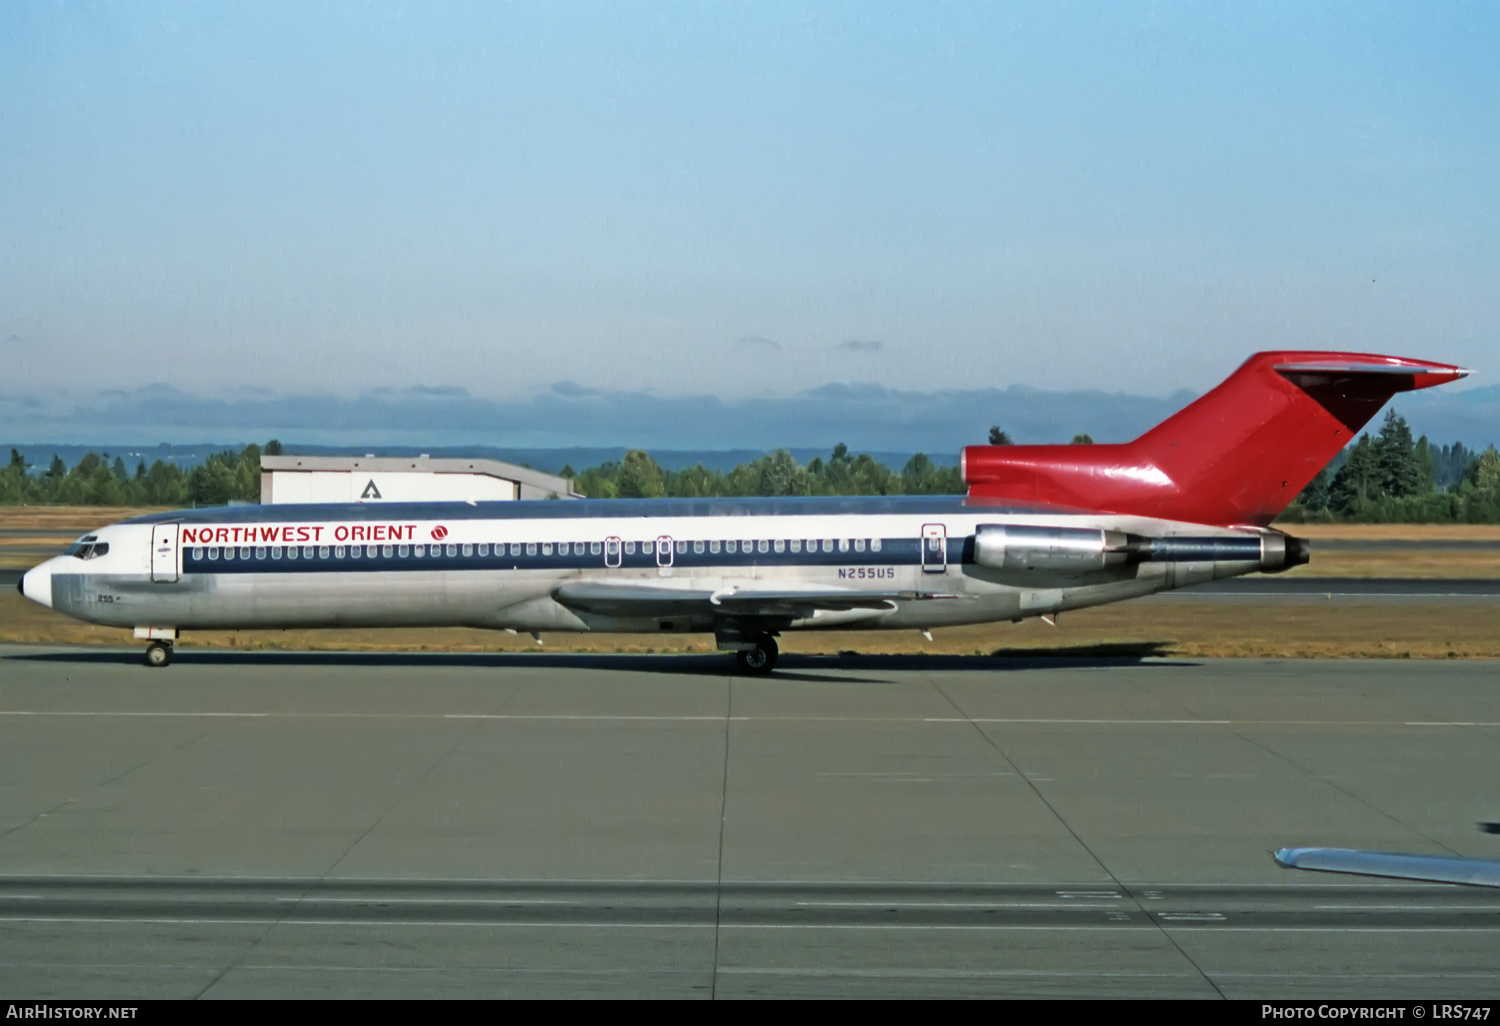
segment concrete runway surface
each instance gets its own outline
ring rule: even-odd
[[[1500,665],[1476,662],[1001,660],[980,657],[790,658],[772,679],[730,678],[723,657],[302,654],[186,651],[165,671],[140,667],[138,651],[4,647],[0,652],[0,989],[5,998],[316,996],[1150,996],[1274,998],[1500,997],[1500,892],[1297,873],[1276,868],[1270,849],[1315,844],[1495,857],[1500,841],[1475,825],[1500,818]]]

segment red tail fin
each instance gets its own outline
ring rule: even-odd
[[[1255,354],[1219,386],[1132,442],[1114,445],[970,446],[963,450],[963,470],[972,496],[1049,502],[1073,507],[1215,525],[1268,525],[1395,393],[1439,385],[1463,377],[1467,372],[1454,366],[1392,357],[1352,353],[1284,351]]]

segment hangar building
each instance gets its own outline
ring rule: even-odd
[[[582,498],[573,489],[571,480],[495,460],[393,457],[305,456],[261,456],[261,504],[442,501],[484,501],[557,498],[564,499]]]

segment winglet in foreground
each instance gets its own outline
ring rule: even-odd
[[[1281,867],[1327,872],[1487,887],[1500,887],[1500,862],[1458,857],[1378,852],[1346,849],[1309,847],[1305,848],[1283,848],[1274,853],[1275,860]]]

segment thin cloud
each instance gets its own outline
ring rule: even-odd
[[[877,353],[884,350],[885,342],[877,340],[848,340],[839,344],[838,348],[847,351],[863,353]]]
[[[779,351],[784,347],[778,342],[771,339],[759,336],[744,336],[739,339],[737,343],[740,347],[759,348],[764,348]]]
[[[18,333],[11,333],[6,336],[5,341],[7,343],[20,343],[24,341],[23,336]]]

